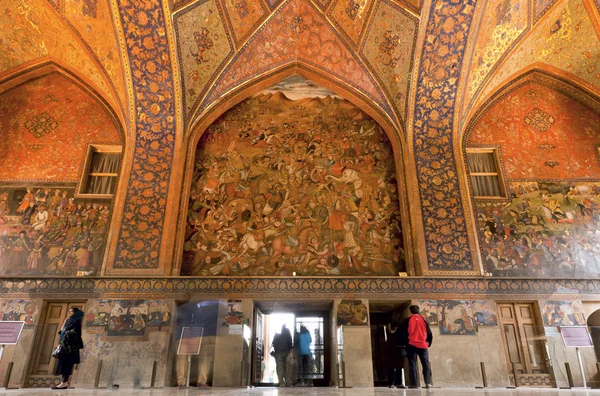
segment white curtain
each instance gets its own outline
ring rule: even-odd
[[[90,169],[90,174],[97,173],[114,173],[118,175],[120,163],[120,153],[105,153],[95,152],[92,157],[92,163]],[[117,176],[94,176],[90,175],[88,179],[87,193],[92,194],[113,194],[116,187],[117,180]]]
[[[498,173],[495,160],[493,153],[468,153],[467,156],[468,167],[471,174],[471,182],[473,190],[475,196],[502,196],[498,176],[478,176],[477,173]]]

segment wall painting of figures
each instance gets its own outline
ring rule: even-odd
[[[473,316],[471,302],[469,301],[459,301],[449,300],[447,301],[439,301],[437,306],[440,329],[440,334],[445,335],[476,335],[476,326]]]
[[[108,337],[145,337],[149,329],[168,329],[171,322],[171,312],[165,300],[140,301],[128,300],[95,300],[90,302],[87,308],[85,320],[85,325],[88,332],[100,333]]]
[[[61,276],[82,276],[96,274],[101,267],[110,220],[112,200],[100,199],[74,198],[75,184],[53,184],[31,184],[0,186],[0,275]]]
[[[600,232],[597,225],[600,220],[600,182],[509,182],[509,188],[511,197],[509,203],[477,202],[478,220],[483,260],[486,270],[496,276],[586,277],[591,276],[600,276]]]
[[[182,275],[208,276],[223,275],[287,276],[298,275],[316,276],[357,275],[392,276],[406,271],[395,167],[391,145],[382,129],[373,119],[349,102],[307,80],[295,76],[238,104],[223,115],[208,128],[198,144],[190,198]]]
[[[600,165],[598,153],[600,142],[600,114],[595,110],[556,90],[541,84],[528,82],[510,91],[488,109],[475,124],[468,138],[468,147],[495,146],[502,154],[502,167],[509,195],[507,200],[474,200],[477,218],[482,260],[486,271],[494,276],[521,277],[586,278],[600,276]]]
[[[586,322],[581,301],[545,301],[542,310],[542,317],[544,322],[544,326],[585,326]]]

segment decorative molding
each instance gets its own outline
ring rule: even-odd
[[[62,277],[58,278],[0,278],[0,294],[5,298],[27,297],[32,298],[103,298],[168,299],[239,296],[246,298],[305,298],[309,299],[346,297],[371,298],[403,298],[466,299],[470,298],[509,299],[576,299],[600,299],[600,279],[544,279],[522,278],[451,278],[351,277],[241,277],[237,278],[221,277],[198,278],[192,277],[180,277],[92,278]]]

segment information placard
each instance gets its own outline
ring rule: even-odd
[[[560,326],[560,331],[565,347],[593,347],[592,339],[589,332],[587,326]]]
[[[25,323],[24,321],[0,321],[0,345],[12,345],[17,344],[21,333]]]
[[[242,335],[243,333],[243,325],[239,324],[241,325],[229,325],[229,335]]]
[[[203,327],[183,327],[182,330],[180,341],[178,349],[178,355],[198,355],[200,352],[201,345],[203,334]]]

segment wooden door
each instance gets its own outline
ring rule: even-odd
[[[263,323],[264,315],[256,305],[255,309],[254,332],[254,355],[252,373],[253,371],[253,383],[261,383],[263,374],[262,369],[262,363],[264,359],[264,334]]]
[[[55,366],[57,361],[51,356],[59,341],[59,333],[67,317],[67,313],[71,308],[76,307],[82,310],[84,309],[84,303],[62,302],[48,302],[42,317],[41,327],[37,334],[36,339],[32,364],[31,376],[49,376],[54,374]]]
[[[507,363],[509,373],[513,374],[515,369],[518,376],[524,378],[535,378],[536,374],[546,375],[548,371],[546,360],[543,329],[536,318],[534,305],[529,303],[498,303],[498,313]]]

